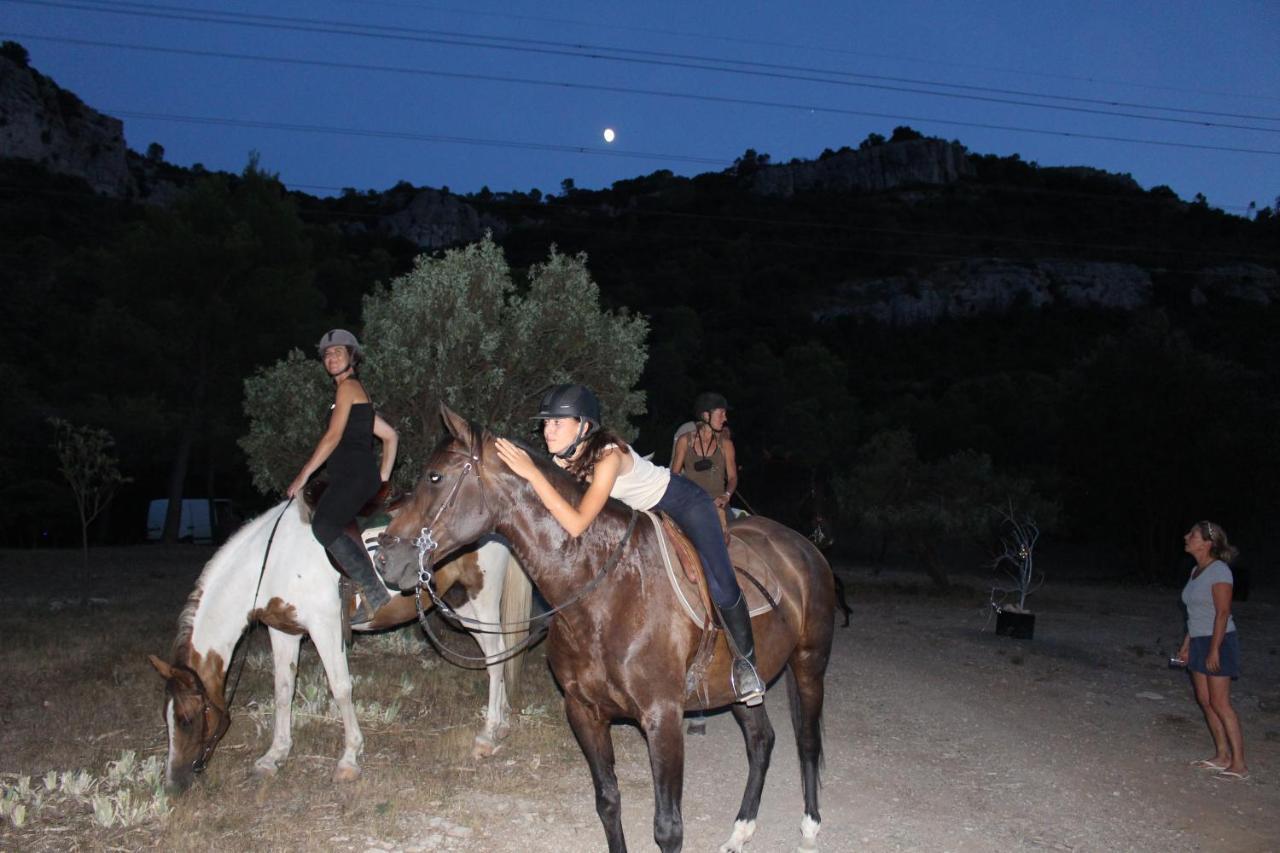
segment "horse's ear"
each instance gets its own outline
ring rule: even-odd
[[[446,428],[452,437],[470,446],[470,433],[469,421],[452,411],[445,403],[440,404],[440,413]]]
[[[173,677],[173,671],[169,664],[166,663],[154,655],[147,655],[151,664],[163,678],[167,680]]]

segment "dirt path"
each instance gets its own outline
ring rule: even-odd
[[[1225,783],[1187,766],[1211,747],[1185,675],[1164,665],[1181,636],[1176,590],[1051,583],[1036,593],[1036,638],[1028,643],[995,636],[983,610],[980,578],[943,598],[928,595],[919,576],[842,569],[855,610],[851,627],[838,629],[827,681],[821,851],[1277,851],[1280,840],[1280,589],[1259,590],[1234,609],[1244,648],[1245,677],[1233,686],[1254,778],[1246,784]],[[513,734],[500,754],[478,763],[468,756],[486,691],[483,677],[445,664],[411,632],[359,640],[351,656],[358,701],[366,704],[364,775],[358,783],[336,787],[330,780],[342,736],[336,717],[325,714],[326,690],[314,651],[304,649],[293,755],[277,779],[254,781],[251,762],[269,743],[270,669],[264,632],[255,635],[231,730],[200,783],[160,816],[101,828],[87,797],[25,795],[30,812],[24,827],[0,816],[0,850],[373,850],[556,853],[605,849],[589,776],[538,650],[530,660]],[[106,597],[88,610],[56,597],[73,586],[75,561],[58,554],[0,552],[0,569],[9,583],[0,596],[0,779],[9,795],[23,774],[39,790],[46,771],[82,768],[96,775],[94,794],[114,790],[106,777],[126,749],[154,761],[166,750],[160,684],[145,654],[164,650],[197,571],[199,551],[123,548],[101,556]],[[683,808],[686,851],[715,851],[729,836],[746,772],[742,738],[731,715],[712,716],[706,736],[688,738]],[[765,702],[778,736],[755,837],[748,851],[791,851],[800,840],[801,796],[784,684],[775,684]],[[652,785],[644,742],[635,727],[614,726],[627,839],[632,850],[652,850]]]
[[[1027,643],[994,636],[971,601],[885,593],[857,603],[853,625],[839,631],[828,677],[820,849],[827,851],[1005,851],[1009,850],[1272,851],[1280,848],[1280,792],[1273,769],[1280,765],[1280,701],[1276,606],[1262,601],[1237,605],[1236,616],[1247,639],[1249,675],[1235,690],[1254,774],[1249,784],[1227,784],[1187,765],[1208,752],[1209,741],[1184,675],[1164,665],[1177,628],[1176,592],[1125,593],[1123,605],[1105,588],[1042,590],[1036,640]],[[487,814],[483,821],[456,814],[475,831],[464,849],[537,851],[602,850],[603,841],[584,764],[547,778],[525,796],[469,800]],[[705,737],[688,737],[684,805],[686,850],[714,850],[728,837],[746,769],[740,734],[730,715],[712,717]],[[778,683],[766,701],[778,738],[752,851],[786,851],[798,844],[802,803],[784,686]],[[652,849],[652,791],[643,740],[635,728],[615,726],[626,833],[632,849]],[[404,849],[435,849],[435,835],[411,835]],[[517,764],[538,760],[536,756],[509,756]]]

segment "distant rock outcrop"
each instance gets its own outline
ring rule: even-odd
[[[948,184],[973,173],[967,149],[958,143],[929,138],[884,143],[856,150],[846,150],[815,161],[804,161],[763,167],[753,175],[752,190],[761,195],[789,197],[797,192],[815,190],[839,192],[859,191],[872,192],[913,184]]]
[[[1066,260],[1039,260],[1019,262],[987,258],[945,266],[920,276],[901,276],[848,283],[838,288],[834,297],[814,312],[818,320],[852,315],[892,326],[928,325],[946,318],[963,318],[1006,313],[1020,304],[1036,309],[1054,305],[1088,308],[1133,310],[1151,303],[1152,283],[1148,271],[1131,264]]]
[[[1280,274],[1277,270],[1248,263],[1239,263],[1202,270],[1196,277],[1197,281],[1190,294],[1191,303],[1198,306],[1208,303],[1219,296],[1252,303],[1264,307],[1280,303]]]
[[[11,55],[0,54],[0,157],[25,159],[40,163],[51,171],[83,178],[95,191],[115,196],[130,196],[134,190],[134,183],[129,170],[122,121],[90,109],[75,95]]]
[[[379,223],[382,230],[390,234],[410,241],[425,250],[431,251],[479,240],[488,229],[498,239],[506,233],[507,228],[501,221],[482,215],[473,207],[458,197],[445,191],[426,188],[416,191],[406,205],[394,213],[382,217]]]

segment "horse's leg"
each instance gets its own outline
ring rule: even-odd
[[[501,599],[506,563],[504,554],[502,566],[484,566],[484,583],[477,596],[458,608],[459,615],[482,622],[481,629],[472,634],[485,657],[491,660],[500,659],[507,647],[505,637],[496,626],[501,620]],[[510,732],[507,717],[509,710],[504,676],[505,670],[504,663],[500,662],[487,664],[489,691],[484,728],[473,740],[472,758],[479,759],[493,755],[497,750],[497,743]]]
[[[341,627],[341,618],[325,620],[324,630],[318,630],[313,624],[310,636],[326,673],[332,695],[338,707],[343,721],[345,738],[344,750],[333,775],[334,782],[347,782],[357,780],[361,773],[358,760],[363,748],[364,739],[359,727],[352,697],[352,684]]]
[[[610,853],[625,853],[626,847],[621,819],[621,803],[615,768],[615,755],[609,727],[610,721],[578,699],[566,694],[565,702],[566,716],[588,763],[595,791],[596,810],[604,828]]]
[[[291,749],[292,705],[301,640],[301,635],[288,634],[273,628],[268,628],[272,649],[274,676],[274,735],[270,749],[255,762],[254,773],[261,777],[274,776],[279,766],[287,757]]]
[[[683,708],[673,703],[670,707],[654,709],[645,714],[642,720],[648,746],[655,796],[654,838],[662,853],[673,853],[682,849],[683,825],[681,807],[684,764]]]
[[[848,627],[852,610],[847,601],[845,587],[842,578],[832,570],[837,606],[843,611],[843,618],[842,627]]]
[[[748,776],[740,808],[735,821],[732,836],[718,849],[723,853],[741,853],[754,834],[761,796],[775,741],[775,733],[763,704],[751,707],[736,702],[731,708],[732,713],[743,731],[748,759]]]
[[[498,742],[509,733],[508,713],[509,709],[505,684],[505,664],[500,661],[486,665],[489,682],[488,704],[486,709],[484,729],[474,738],[472,757],[478,759],[493,755],[498,750]],[[501,657],[506,648],[505,638],[502,634],[490,633],[478,633],[474,635],[485,657],[491,660]],[[498,612],[496,606],[492,613],[477,609],[478,618],[490,622],[495,622]]]
[[[824,680],[828,652],[796,650],[787,668],[787,681],[789,701],[798,750],[805,805],[804,816],[801,823],[802,841],[798,849],[802,851],[817,850],[816,839],[821,823],[818,800],[819,774],[823,750],[822,743],[821,718],[824,700]]]

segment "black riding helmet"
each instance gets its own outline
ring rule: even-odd
[[[599,400],[591,389],[581,384],[562,384],[553,386],[545,393],[540,404],[538,413],[534,416],[534,420],[541,420],[570,417],[591,423],[597,430],[601,424],[601,408]]]
[[[600,428],[601,410],[599,401],[595,394],[584,385],[572,384],[564,384],[551,387],[544,395],[540,405],[538,414],[534,416],[534,420],[542,420],[572,417],[580,421],[577,437],[566,449],[553,455],[563,459],[571,459],[586,436],[582,423],[590,423],[593,430]]]
[[[723,395],[716,392],[703,392],[696,397],[694,405],[694,414],[696,419],[701,420],[703,413],[709,413],[717,409],[728,409],[729,405],[727,400]]]

